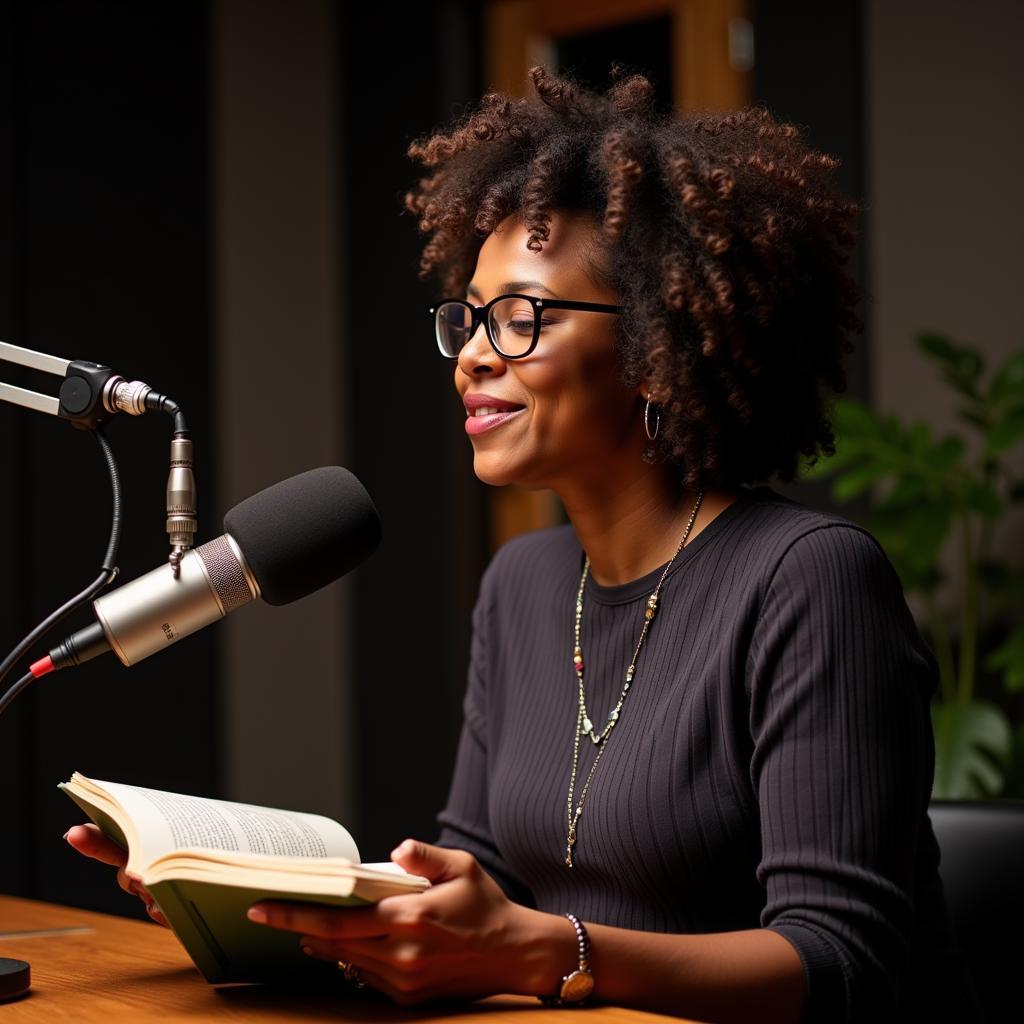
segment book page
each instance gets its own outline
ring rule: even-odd
[[[404,875],[411,877],[421,877],[419,876],[410,876],[406,870],[396,863],[390,861],[388,862],[380,862],[366,863],[361,865],[364,869],[382,872],[387,874]]]
[[[94,783],[109,792],[121,805],[133,821],[142,849],[138,851],[138,862],[148,863],[167,851],[185,848],[200,848],[294,857],[344,857],[359,864],[358,849],[349,832],[337,822],[319,815],[179,794],[93,779]]]

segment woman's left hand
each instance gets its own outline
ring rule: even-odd
[[[408,839],[392,852],[391,859],[409,873],[427,877],[433,886],[421,893],[392,896],[366,908],[334,908],[301,903],[266,901],[250,907],[249,916],[258,923],[299,933],[299,943],[309,955],[332,962],[343,961],[353,964],[367,984],[383,992],[403,1006],[438,999],[473,999],[499,993],[545,991],[551,990],[541,918],[549,917],[511,901],[471,854]]]

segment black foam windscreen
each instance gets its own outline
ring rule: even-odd
[[[260,587],[263,599],[272,605],[284,605],[312,593],[351,571],[374,552],[382,538],[378,512],[364,487],[349,470],[334,466],[314,469],[279,482],[240,502],[224,516],[224,530],[237,542]]]

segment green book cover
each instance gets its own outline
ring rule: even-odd
[[[155,883],[149,890],[180,941],[208,982],[279,981],[338,974],[335,966],[301,953],[299,934],[257,924],[248,920],[245,913],[251,905],[264,899],[284,899],[340,906],[366,905],[366,901],[353,897],[311,896],[182,880]]]
[[[162,864],[159,872],[172,875],[145,884],[182,945],[209,983],[332,980],[338,973],[334,965],[308,956],[300,950],[300,934],[256,924],[248,919],[245,913],[252,904],[267,899],[285,900],[343,907],[368,905],[370,901],[354,894],[348,895],[289,891],[287,878],[281,879],[281,886],[235,884],[237,878],[227,882],[201,881],[188,877],[173,877],[174,869]],[[108,809],[100,805],[112,798],[98,783],[76,776],[71,783],[58,785],[112,841],[131,853],[126,831],[112,815],[120,813],[130,823],[127,812],[114,801]],[[355,881],[372,900],[394,892],[416,891],[397,885],[371,868],[373,881]],[[353,887],[352,878],[338,878],[338,891]],[[226,870],[222,864],[203,868],[204,875]],[[135,862],[132,867],[146,880],[146,867]],[[93,788],[83,792],[82,782]],[[96,803],[88,797],[94,791]]]

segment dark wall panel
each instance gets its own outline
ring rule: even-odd
[[[481,93],[479,66],[480,28],[477,4],[454,2],[406,7],[397,29],[389,8],[346,4],[340,19],[346,283],[344,309],[351,375],[350,422],[355,471],[376,501],[383,521],[384,543],[357,576],[357,693],[360,746],[359,843],[365,859],[386,859],[394,843],[409,834],[431,841],[437,833],[434,816],[444,803],[454,760],[468,660],[470,616],[485,558],[484,489],[472,474],[472,452],[463,428],[465,415],[454,388],[451,366],[436,353],[427,308],[438,295],[416,277],[420,242],[413,217],[402,211],[402,197],[420,172],[405,155],[408,143],[461,111]],[[388,39],[386,64],[366,41]]]
[[[812,146],[841,159],[836,178],[838,187],[848,196],[867,205],[866,178],[864,93],[863,12],[860,0],[838,0],[825,4],[811,0],[763,0],[755,3],[755,101],[765,105],[778,117],[801,126],[803,138]],[[830,508],[855,519],[866,509],[866,497],[838,507],[830,497],[831,481],[825,480],[790,486],[780,484],[778,489],[817,507]],[[857,349],[847,358],[848,397],[869,401],[870,323],[866,322],[864,334],[853,339]],[[866,279],[866,250],[861,222],[861,240],[851,254],[850,270],[864,291]],[[862,300],[859,314],[867,322],[867,303]]]
[[[14,157],[17,145],[19,61],[15,38],[16,12],[11,5],[0,4],[0,340],[20,336],[23,313],[18,254],[21,226],[16,195],[20,169]],[[0,658],[5,657],[7,648],[31,627],[18,588],[28,576],[28,559],[24,541],[29,521],[27,505],[20,499],[21,484],[28,476],[27,441],[27,416],[0,405],[0,613]],[[28,892],[31,846],[20,835],[28,820],[28,794],[18,781],[4,795],[7,812],[16,829],[6,830],[0,848],[0,880],[7,891]],[[32,708],[26,700],[14,705],[0,721],[0,772],[5,779],[21,780],[21,767],[28,762],[29,750],[27,739],[32,723]],[[6,375],[0,363],[0,379],[14,383],[13,377]]]

